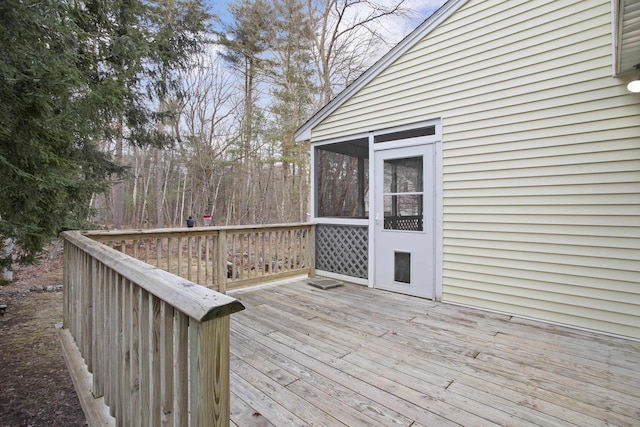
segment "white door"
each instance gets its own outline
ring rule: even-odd
[[[435,195],[434,168],[434,143],[375,151],[374,236],[374,287],[391,291],[433,299],[435,291],[435,272],[434,199]]]

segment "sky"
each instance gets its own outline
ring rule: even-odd
[[[411,18],[390,17],[379,23],[381,31],[385,36],[387,43],[392,46],[398,43],[407,35],[444,4],[446,0],[405,0],[404,7],[411,11]],[[230,18],[227,8],[228,4],[233,0],[209,0],[211,11],[219,16],[223,22]],[[391,0],[378,0],[381,3]]]
[[[447,1],[445,0],[405,0],[405,7],[411,10],[415,16],[411,19],[395,17],[391,18],[390,22],[382,24],[386,28],[389,35],[388,43],[395,45],[436,11]]]
[[[409,16],[402,17],[396,16],[387,17],[379,23],[379,31],[386,43],[387,49],[381,49],[378,53],[378,57],[368,58],[373,62],[383,55],[416,28],[443,5],[448,0],[405,0],[404,7],[409,10]],[[231,15],[228,11],[228,4],[235,0],[207,0],[210,6],[210,12],[218,16],[223,23],[231,19]],[[393,0],[377,0],[377,2],[384,4]],[[212,49],[216,50],[220,49],[220,46],[213,46]],[[268,96],[262,100],[268,104]]]

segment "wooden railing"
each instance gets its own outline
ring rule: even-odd
[[[75,232],[64,232],[64,320],[61,332],[64,354],[90,425],[149,426],[228,426],[230,413],[229,396],[229,335],[230,315],[244,308],[239,301],[149,265]]]
[[[147,263],[222,293],[228,290],[302,274],[312,275],[315,269],[314,238],[315,227],[307,222],[298,224],[181,228],[113,231],[86,231],[84,235]]]

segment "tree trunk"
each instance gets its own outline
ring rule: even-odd
[[[112,219],[114,228],[121,229],[123,224],[123,189],[124,185],[122,181],[118,180],[112,187]],[[123,164],[123,123],[121,118],[119,125],[118,135],[116,140],[115,159],[116,164],[121,165]]]
[[[156,192],[156,216],[157,221],[156,225],[159,229],[164,227],[164,194],[163,187],[164,175],[163,171],[162,150],[160,149],[155,149],[155,162],[156,166],[155,170]]]

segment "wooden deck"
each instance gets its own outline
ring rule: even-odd
[[[231,422],[239,426],[448,426],[513,425],[640,426],[640,343],[506,316],[419,299],[353,285],[327,290],[312,288],[302,279],[274,287],[232,294],[246,305],[246,310],[231,316]]]

